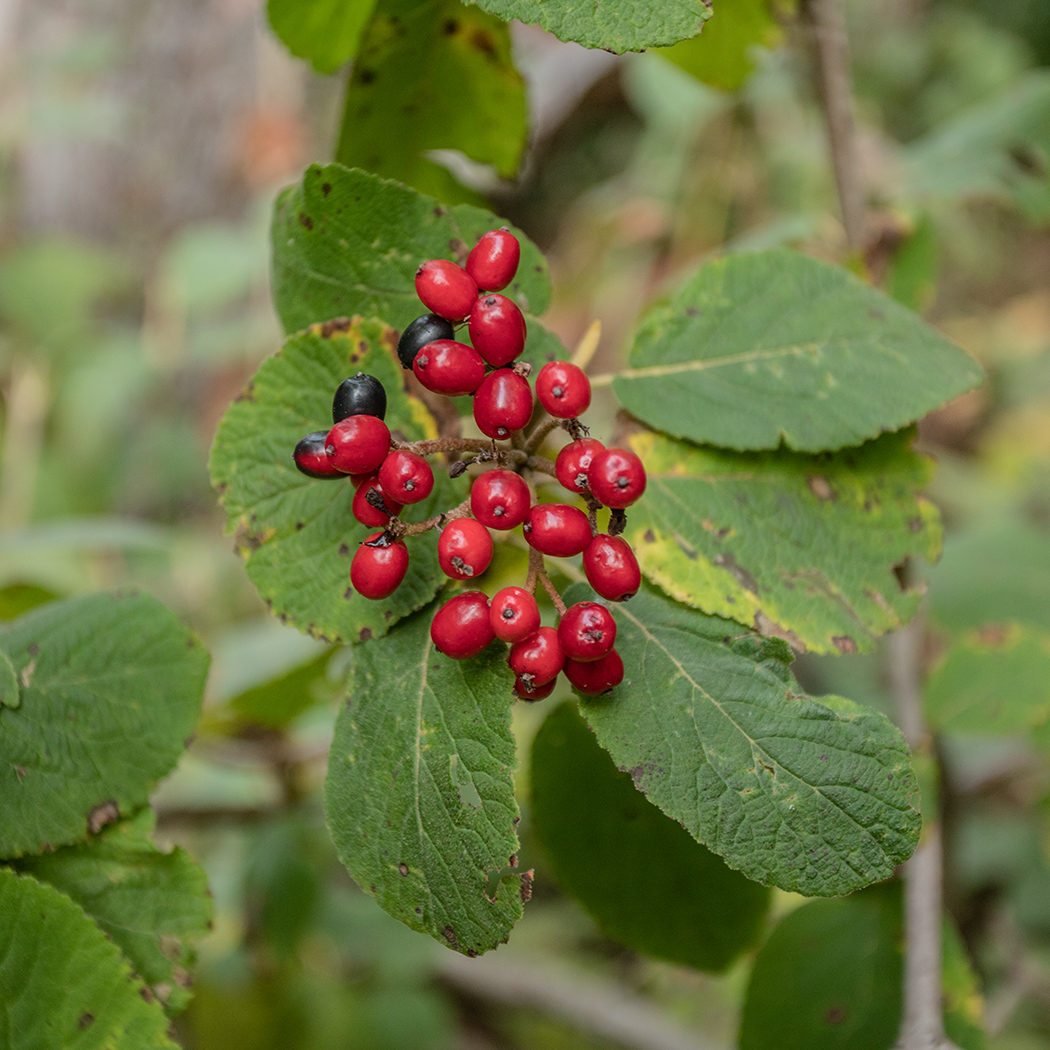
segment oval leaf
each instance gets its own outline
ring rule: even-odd
[[[54,888],[0,866],[0,956],[5,962],[0,968],[0,1043],[9,1050],[35,1050],[46,1047],[74,1047],[78,1050],[142,1050],[146,1048],[177,1048],[166,1036],[167,1018],[158,1003],[148,1001],[149,990],[133,976],[120,951],[74,902]]]
[[[374,602],[352,591],[349,576],[351,560],[360,543],[377,530],[359,524],[350,512],[354,489],[349,480],[314,479],[298,472],[291,453],[303,435],[331,428],[331,401],[339,382],[360,370],[379,378],[388,394],[387,424],[412,440],[435,437],[434,424],[422,403],[402,392],[402,372],[391,356],[396,342],[393,331],[379,322],[357,319],[320,325],[290,338],[280,352],[263,363],[248,387],[228,409],[217,432],[209,466],[226,511],[228,531],[234,532],[251,580],[274,613],[312,635],[331,641],[356,641],[383,634],[401,618],[430,600],[444,579],[437,564],[435,531],[410,539],[410,567],[403,583],[389,598]],[[406,509],[403,520],[416,522],[453,506],[468,494],[464,480],[460,496],[438,465],[434,493],[425,501]]]
[[[808,895],[842,895],[884,878],[915,849],[921,822],[915,799],[915,781],[902,735],[884,716],[836,696],[814,700],[802,694],[789,672],[790,650],[783,642],[741,634],[738,625],[680,606],[645,588],[626,605],[611,606],[618,625],[617,644],[627,670],[624,683],[605,696],[584,698],[580,708],[599,741],[653,803],[750,879]],[[587,589],[580,584],[564,596],[567,604],[586,597]]]
[[[630,367],[613,378],[614,389],[624,406],[642,421],[676,437],[738,450],[786,448],[812,452],[849,447],[911,423],[982,381],[982,370],[964,353],[904,307],[842,269],[788,250],[730,256],[704,265],[669,304],[655,309],[641,326],[629,356]]]
[[[98,828],[142,807],[156,782],[173,768],[197,722],[209,657],[191,632],[163,605],[147,595],[114,592],[51,602],[0,628],[0,645],[10,658],[21,683],[21,706],[0,711],[0,856],[15,857],[81,841]]]
[[[271,27],[293,55],[310,61],[315,70],[321,73],[332,73],[355,55],[362,32],[369,19],[377,0],[268,0],[267,13]]]
[[[628,536],[645,574],[678,600],[789,641],[796,649],[823,652],[854,652],[872,649],[878,636],[905,624],[917,610],[924,586],[902,589],[893,568],[912,555],[934,561],[940,550],[941,528],[936,507],[917,493],[932,476],[932,461],[910,450],[911,431],[890,435],[835,455],[809,456],[789,452],[739,453],[700,448],[651,433],[633,435],[629,444],[643,458],[649,481],[645,498],[630,511]]]
[[[532,873],[516,874],[518,808],[514,799],[515,744],[510,729],[513,676],[505,663],[505,646],[494,646],[472,660],[456,661],[439,654],[430,641],[429,628],[434,606],[404,622],[384,640],[356,649],[348,680],[348,698],[337,719],[326,784],[326,813],[338,854],[355,879],[391,915],[467,955],[479,954],[505,941],[528,896]],[[493,891],[488,883],[506,873]]]
[[[532,824],[561,886],[584,905],[610,937],[640,952],[701,970],[721,972],[759,937],[768,905],[769,891],[735,872],[650,803],[598,745],[571,703],[564,703],[550,713],[533,742],[531,756]]]

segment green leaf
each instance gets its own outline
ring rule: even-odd
[[[722,860],[694,840],[688,832],[649,803],[597,744],[572,704],[564,703],[550,713],[533,742],[531,755],[532,823],[560,885],[582,903],[611,938],[646,954],[702,970],[721,972],[742,952],[753,945],[761,931],[769,900],[769,891],[728,868]]]
[[[711,14],[711,0],[662,0],[658,3],[639,3],[634,0],[604,0],[600,3],[581,3],[577,0],[476,0],[479,6],[506,21],[513,19],[540,26],[564,41],[574,41],[588,48],[600,48],[617,53],[670,45],[698,34],[704,22]]]
[[[929,677],[925,687],[925,709],[931,728],[954,732],[990,735],[1017,733],[1047,723],[1050,718],[1050,638],[1043,632],[1014,624],[969,633],[951,647]]]
[[[47,1050],[58,1046],[72,1050],[145,1050],[149,1048],[176,1048],[166,1035],[167,1019],[159,1004],[146,1001],[147,988],[136,978],[116,947],[78,905],[54,888],[0,866],[0,1004],[0,1044],[9,1050]]]
[[[195,958],[190,941],[204,936],[210,925],[212,908],[205,874],[185,850],[177,848],[164,854],[151,841],[156,817],[146,808],[133,819],[115,824],[82,844],[21,861],[19,869],[59,889],[80,905],[122,952],[170,1016],[182,1011],[190,1000],[189,970]]]
[[[934,561],[940,550],[941,529],[936,507],[917,493],[929,480],[933,462],[908,448],[915,434],[910,429],[832,455],[810,456],[790,452],[740,453],[700,448],[652,433],[634,434],[629,443],[642,459],[649,479],[645,498],[630,510],[627,536],[646,575],[678,600],[789,641],[796,649],[823,652],[854,652],[872,649],[877,636],[901,626],[916,612],[924,587],[901,588],[893,568],[912,555]]]
[[[783,918],[756,956],[744,1005],[739,1043],[740,1050],[891,1050],[901,1025],[903,946],[901,884],[896,881],[841,900],[818,901],[805,904]],[[945,1023],[950,1039],[965,1050],[983,1050],[987,1040],[980,1026],[981,1002],[973,973],[951,922],[946,918],[943,925],[944,969],[942,980]]]
[[[173,613],[147,594],[117,593],[85,596],[49,603],[0,628],[0,646],[8,655],[21,681],[21,707],[0,712],[0,856],[15,857],[81,841],[103,825],[141,808],[157,781],[173,768],[197,722],[209,659],[198,641]]]
[[[790,251],[735,255],[703,265],[668,305],[655,309],[642,324],[629,356],[630,367],[614,377],[613,388],[625,407],[639,419],[675,437],[736,449],[787,448],[811,452],[839,449],[906,426],[982,381],[982,370],[963,352],[926,325],[920,318],[844,270]]]
[[[433,421],[420,401],[402,392],[402,370],[394,360],[395,334],[379,321],[355,319],[318,326],[290,338],[280,352],[264,362],[247,388],[228,409],[218,429],[210,461],[211,476],[226,509],[228,531],[234,531],[251,580],[274,613],[309,634],[330,641],[356,641],[383,634],[401,618],[428,602],[446,579],[437,566],[435,531],[410,539],[410,565],[404,581],[388,599],[372,602],[351,590],[349,578],[351,559],[359,544],[376,530],[357,523],[350,512],[354,490],[349,480],[323,480],[306,477],[295,468],[291,454],[297,442],[308,433],[331,428],[331,399],[341,380],[361,369],[380,379],[388,395],[387,424],[411,440],[436,437]],[[438,466],[433,495],[405,511],[404,521],[422,520],[457,504],[468,492],[464,481],[461,495]]]
[[[400,331],[425,310],[415,293],[414,278],[418,266],[427,259],[448,258],[462,263],[482,233],[505,224],[490,212],[468,205],[447,206],[406,186],[335,164],[307,168],[302,183],[286,190],[277,198],[273,223],[273,293],[275,306],[287,333],[337,316],[377,316]],[[520,230],[512,228],[523,249],[517,277],[503,293],[513,298],[526,314],[542,315],[550,299],[550,285],[546,261]]]
[[[348,86],[336,161],[426,189],[430,180],[429,173],[419,179],[421,162],[426,173],[433,165],[423,157],[428,150],[456,149],[478,162],[493,165],[501,176],[509,179],[517,172],[527,136],[524,84],[513,63],[508,26],[477,8],[466,8],[457,0],[381,0],[367,31]]]
[[[348,698],[337,719],[325,786],[328,824],[339,855],[353,877],[390,915],[467,955],[479,954],[505,941],[529,894],[532,873],[516,873],[518,809],[514,799],[515,744],[509,727],[513,677],[505,662],[506,647],[496,644],[472,660],[454,661],[436,652],[428,632],[435,608],[431,606],[402,624],[384,640],[356,649],[347,684]],[[490,891],[488,880],[503,874],[496,890]]]
[[[10,620],[58,597],[56,593],[38,585],[26,583],[14,583],[0,589],[0,621]]]
[[[271,27],[293,55],[309,60],[318,73],[332,73],[355,55],[362,33],[372,14],[376,0],[268,0],[267,13]]]
[[[809,895],[843,895],[886,877],[914,850],[920,828],[914,780],[903,736],[885,717],[839,697],[809,698],[802,693],[789,672],[790,651],[784,642],[743,634],[736,624],[677,605],[645,587],[628,604],[611,606],[618,625],[617,646],[625,662],[625,682],[605,696],[584,698],[580,708],[601,744],[657,807],[679,822],[698,840],[752,880]],[[580,584],[564,595],[567,604],[587,597],[588,589]]]
[[[19,677],[10,658],[0,649],[0,707],[8,707],[16,710],[20,705],[21,701]]]
[[[735,91],[739,89],[754,66],[753,49],[757,47],[773,47],[780,43],[782,32],[772,13],[769,0],[720,0],[700,35],[658,52],[665,58],[703,82],[726,91]]]
[[[270,681],[242,692],[229,701],[230,707],[242,723],[273,728],[285,727],[300,714],[315,705],[333,700],[337,691],[335,685],[329,681],[326,673],[333,650],[327,650],[311,660]]]

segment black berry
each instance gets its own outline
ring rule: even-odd
[[[357,374],[344,380],[337,389],[333,401],[333,422],[337,423],[351,415],[370,415],[382,419],[386,416],[387,398],[385,390],[381,382],[375,377],[359,371]]]
[[[450,322],[434,313],[428,313],[416,318],[406,328],[399,339],[397,351],[400,362],[405,369],[411,369],[416,355],[421,348],[428,343],[437,340],[454,340],[454,328]]]

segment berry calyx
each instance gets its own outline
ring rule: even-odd
[[[543,365],[536,379],[536,396],[546,411],[558,418],[572,418],[581,414],[589,406],[591,398],[590,382],[584,372],[574,364],[564,361],[556,361]]]
[[[621,509],[633,504],[645,492],[647,481],[645,471],[639,456],[627,450],[611,447],[594,456],[588,473],[589,487],[595,498],[607,507]]]
[[[506,368],[501,368],[487,375],[474,394],[473,413],[479,428],[486,436],[498,439],[506,439],[512,431],[523,429],[531,418],[533,407],[533,395],[527,379]]]
[[[594,456],[606,447],[596,439],[586,438],[573,441],[561,449],[556,459],[555,470],[558,481],[571,492],[582,493],[588,490],[588,473]]]
[[[390,441],[390,431],[383,421],[373,415],[352,415],[335,424],[329,431],[326,438],[326,449],[334,467],[341,472],[349,474],[366,474],[378,469],[389,451]]]
[[[540,613],[535,597],[526,590],[516,586],[509,586],[499,591],[492,599],[490,610],[490,619],[495,636],[501,640],[510,643],[515,643],[523,640],[540,628]]]
[[[382,384],[376,377],[360,372],[344,380],[338,387],[334,396],[332,410],[333,422],[337,423],[352,415],[372,415],[382,420],[385,416],[387,404],[387,394]]]
[[[470,495],[471,513],[480,523],[491,529],[506,530],[514,528],[525,520],[530,508],[531,496],[526,482],[516,473],[501,469],[494,469],[485,472],[474,480]]]
[[[624,676],[624,668],[622,659],[617,650],[613,649],[599,660],[584,662],[566,658],[563,668],[565,674],[577,692],[587,695],[597,695],[608,691],[621,683]]]
[[[542,686],[554,680],[562,667],[565,659],[555,629],[550,627],[540,627],[534,634],[512,646],[508,655],[507,662],[513,671],[531,687]]]
[[[422,347],[433,341],[454,339],[454,328],[450,322],[434,313],[428,313],[414,319],[406,328],[400,337],[397,349],[398,357],[404,369],[411,369],[416,355]]]
[[[617,602],[626,601],[637,592],[641,584],[640,568],[630,545],[620,537],[600,533],[592,539],[583,553],[583,569],[591,586],[602,598]]]
[[[352,502],[352,513],[359,522],[371,527],[386,527],[391,517],[395,517],[400,513],[402,506],[385,495],[382,485],[378,480],[378,475],[374,472],[358,485]],[[370,498],[369,492],[376,494]]]
[[[478,655],[494,638],[489,618],[489,606],[487,596],[479,591],[467,591],[453,596],[436,613],[431,624],[430,633],[433,644],[443,654],[454,659],[465,659]]]
[[[590,524],[586,515],[579,509],[567,504],[538,504],[530,509],[522,527],[528,544],[543,554],[558,557],[569,557],[581,553],[592,539]]]
[[[558,625],[558,638],[567,659],[583,662],[590,662],[605,656],[613,647],[616,635],[616,622],[610,613],[598,603],[584,601],[572,605],[561,618]]]
[[[293,452],[293,460],[297,469],[306,476],[323,479],[344,478],[346,475],[336,467],[326,452],[327,432],[318,431],[307,435],[298,442]]]
[[[533,686],[519,676],[515,676],[514,693],[517,698],[529,702],[533,702],[547,698],[553,691],[557,683],[556,677],[546,684],[541,686]]]
[[[364,597],[374,600],[381,600],[394,592],[405,577],[409,561],[409,552],[403,541],[393,540],[384,532],[376,532],[357,548],[351,564],[350,577],[352,586]]]
[[[392,499],[406,505],[420,502],[429,496],[434,486],[434,477],[431,465],[421,456],[408,450],[396,450],[387,455],[378,471],[378,478],[384,492]]]
[[[416,356],[412,366],[414,374],[427,389],[448,396],[456,396],[470,394],[477,390],[485,377],[485,363],[473,347],[454,340],[441,339],[428,343]]]
[[[478,295],[478,287],[473,277],[463,268],[448,260],[437,259],[425,262],[417,269],[415,277],[415,289],[420,299],[430,311],[450,321],[461,321],[469,315]]]
[[[445,574],[454,579],[471,579],[481,575],[488,567],[492,559],[494,547],[492,538],[486,527],[471,518],[459,518],[448,523],[441,532],[438,542],[438,556],[439,566]]]
[[[508,285],[516,273],[520,259],[520,244],[515,236],[506,228],[485,232],[471,251],[466,262],[466,270],[476,282],[479,289],[490,291],[502,289]]]
[[[468,329],[472,344],[486,362],[494,367],[501,367],[510,363],[523,352],[527,331],[526,323],[518,306],[507,297],[497,294],[489,294],[478,298],[471,310]]]

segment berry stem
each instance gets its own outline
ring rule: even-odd
[[[548,475],[552,477],[557,477],[554,463],[545,457],[540,456],[530,455],[525,462],[526,467],[531,470]]]
[[[529,554],[528,569],[525,584],[525,590],[534,595],[537,577],[543,572],[543,555],[536,548],[529,547]]]
[[[481,452],[492,452],[493,443],[486,439],[479,439],[455,437],[424,440],[412,442],[391,441],[391,447],[395,450],[406,450],[424,456],[440,452],[466,451]]]
[[[542,444],[547,435],[557,428],[562,425],[562,421],[545,413],[537,422],[525,438],[523,447],[527,453],[534,454]]]
[[[623,509],[612,509],[608,530],[610,536],[619,536],[624,532],[627,524],[627,520],[626,515]]]
[[[564,616],[567,610],[565,605],[559,594],[547,575],[545,569],[539,571],[538,577],[544,588],[550,597],[559,615]]]
[[[455,507],[436,516],[418,523],[406,524],[397,519],[392,519],[388,531],[397,539],[418,535],[435,528],[441,528],[450,521],[470,516],[470,497]]]

